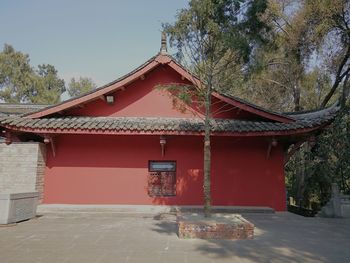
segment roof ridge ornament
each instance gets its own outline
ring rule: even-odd
[[[164,31],[162,31],[161,39],[161,43],[160,54],[165,55],[169,54],[167,52],[167,39],[166,32]]]

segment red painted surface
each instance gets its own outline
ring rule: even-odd
[[[187,105],[176,98],[169,92],[164,89],[156,88],[160,85],[164,86],[173,84],[180,85],[190,85],[190,82],[182,79],[178,73],[168,66],[163,65],[158,67],[145,76],[143,80],[139,79],[124,88],[126,90],[119,90],[111,94],[114,96],[115,103],[111,105],[100,99],[85,104],[83,108],[77,108],[66,111],[66,115],[83,116],[99,116],[122,117],[170,117],[193,118],[203,117],[203,110],[199,107],[197,103],[193,102],[192,105]],[[255,120],[265,120],[268,119],[254,113],[241,109],[236,106],[220,100],[213,96],[213,105],[212,109],[214,117],[219,118],[244,119]]]
[[[66,115],[87,116],[135,117],[182,117],[193,118],[197,117],[197,111],[189,107],[183,108],[186,106],[179,101],[173,104],[173,98],[169,92],[157,88],[158,85],[183,84],[189,84],[189,82],[182,80],[180,75],[167,66],[160,66],[145,76],[144,80],[139,79],[134,82],[125,88],[125,90],[120,90],[114,93],[115,102],[112,106],[100,99],[96,100],[85,105],[84,108],[78,109],[78,108],[68,111]]]
[[[202,187],[203,177],[203,153],[202,138],[198,136],[168,136],[165,156],[161,158],[161,151],[159,141],[159,136],[62,135],[56,138],[56,158],[48,150],[47,166],[45,178],[44,203],[85,204],[155,204],[178,205],[203,205]],[[212,188],[214,205],[239,205],[268,206],[280,211],[285,210],[284,172],[283,166],[282,149],[278,147],[273,149],[270,159],[266,160],[267,142],[259,139],[213,138],[213,147]],[[177,160],[177,197],[155,198],[147,196],[147,186],[148,160]]]
[[[166,100],[159,100],[159,95],[154,92],[148,92],[150,87],[154,88],[158,84],[167,84],[171,83],[180,84],[193,84],[198,87],[202,85],[195,76],[191,74],[181,65],[176,62],[170,57],[166,55],[159,54],[132,73],[125,76],[119,80],[108,84],[102,88],[100,88],[93,92],[80,97],[75,98],[37,112],[28,114],[29,118],[38,118],[43,117],[63,111],[76,112],[75,108],[84,106],[88,104],[93,106],[89,110],[77,111],[78,115],[82,114],[90,116],[101,116],[101,111],[104,116],[139,116],[145,114],[141,116],[157,116],[158,112],[154,111],[154,103],[166,105]],[[222,101],[221,105],[213,105],[214,111],[217,106],[225,110],[225,113],[213,114],[213,117],[222,118],[235,118],[262,119],[283,122],[290,122],[294,121],[290,117],[272,113],[231,98],[225,97],[215,92],[213,97]],[[139,88],[136,95],[136,98],[142,99],[142,103],[140,103],[133,98],[122,99],[121,107],[119,105],[119,112],[114,111],[114,115],[111,109],[104,112],[98,108],[106,106],[100,103],[91,103],[106,95],[117,95],[118,91],[124,90],[129,86],[143,86],[142,91]],[[170,115],[166,112],[158,116],[174,117],[184,117],[183,114],[179,114],[171,111]],[[139,83],[141,78],[143,80],[150,75],[152,75],[153,84],[149,82]],[[144,113],[139,109],[140,104],[143,107],[147,105],[151,110]],[[122,110],[122,105],[131,105],[132,102],[132,106]],[[151,73],[163,71],[156,76]],[[95,113],[95,109],[99,109],[96,115],[89,115]],[[150,96],[144,96],[146,93],[153,94]],[[228,105],[233,106],[229,110]],[[173,76],[169,78],[169,73]],[[221,107],[224,103],[224,108]],[[162,110],[167,109],[163,107]]]
[[[43,137],[54,134],[55,157],[48,144],[48,152],[44,191],[44,202],[49,204],[53,203],[70,204],[154,204],[177,205],[203,205],[203,133],[183,133],[175,131],[159,131],[155,132],[141,131],[137,133],[129,130],[112,131],[66,128],[62,127],[42,129],[35,127],[18,127],[4,124],[5,129],[38,134]],[[321,127],[313,127],[295,130],[251,132],[236,132],[212,134],[212,205],[263,206],[271,207],[278,211],[285,211],[284,159],[283,144],[279,138],[309,132]],[[31,119],[55,115],[134,117],[168,117],[197,118],[202,116],[202,112],[196,104],[185,105],[180,102],[174,103],[174,99],[167,91],[155,89],[156,85],[179,84],[200,84],[198,80],[168,56],[158,55],[133,73],[100,89],[83,96],[28,115]],[[213,94],[213,109],[215,118],[293,122],[291,118],[270,112],[235,99]],[[176,197],[151,197],[147,195],[148,160],[172,160],[177,162],[176,182]],[[167,135],[166,153],[162,158],[159,140],[159,135]],[[280,143],[273,148],[267,160],[268,145],[272,137],[277,138]],[[105,95],[113,95],[116,103],[109,105],[103,99]]]
[[[45,178],[44,203],[83,204],[154,204],[177,205],[203,205],[203,138],[200,134],[196,136],[175,134],[167,136],[166,153],[162,158],[158,135],[146,134],[125,135],[131,131],[122,134],[94,131],[80,131],[76,130],[62,131],[57,129],[53,131],[37,131],[44,133],[57,133],[54,139],[56,156],[52,157],[52,150],[48,150],[47,166]],[[236,137],[213,136],[212,149],[212,195],[213,205],[269,206],[279,211],[285,210],[285,202],[283,154],[281,145],[273,149],[270,158],[266,159],[268,141],[263,137],[252,137],[257,135],[251,133],[237,134]],[[177,103],[173,104],[173,99],[167,91],[155,89],[156,85],[177,84],[189,84],[191,76],[173,62],[161,57],[159,61],[155,60],[135,75],[97,92],[35,115],[40,117],[81,103],[82,108],[72,108],[65,111],[66,115],[85,116],[168,117],[196,118],[202,114],[195,105],[187,106],[186,110]],[[176,197],[150,197],[147,193],[148,160],[173,160],[177,162],[176,183]],[[244,119],[257,119],[268,118],[249,108],[243,109],[214,97],[214,111],[220,109],[226,111],[215,116],[221,118]],[[113,94],[116,102],[110,106],[96,95]],[[72,132],[81,132],[81,135],[61,134]],[[246,139],[241,135],[252,136]],[[123,85],[124,90],[119,89]]]

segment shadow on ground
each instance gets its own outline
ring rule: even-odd
[[[190,243],[200,253],[214,260],[235,258],[244,259],[250,262],[347,262],[350,256],[350,250],[347,248],[350,240],[350,219],[344,219],[307,218],[288,213],[264,214],[247,214],[243,216],[255,225],[255,236],[253,240],[191,240]],[[177,229],[176,216],[173,214],[160,214],[152,218],[156,221],[154,231],[162,234],[171,235],[177,234]],[[182,240],[182,242],[190,242],[187,240]]]
[[[153,225],[156,226],[151,229],[154,231],[163,234],[171,235],[175,234],[178,235],[177,225],[176,218],[176,213],[161,213],[156,215],[152,218],[157,222]]]

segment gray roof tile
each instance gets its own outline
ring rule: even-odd
[[[49,106],[49,105],[32,104],[20,103],[0,103],[0,114],[4,114],[15,115],[25,114],[40,110]]]
[[[21,128],[44,129],[52,130],[59,129],[75,129],[88,130],[111,131],[132,131],[143,132],[166,131],[189,132],[204,132],[204,122],[200,119],[170,118],[134,117],[85,117],[69,116],[58,118],[53,118],[31,119],[26,117],[10,115],[0,117],[0,126],[7,127],[15,130]],[[217,133],[226,132],[248,132],[271,131],[284,131],[315,127],[330,122],[336,115],[339,109],[338,105],[319,111],[297,114],[292,114],[296,121],[287,123],[241,120],[223,119],[212,119],[211,122],[212,131]]]

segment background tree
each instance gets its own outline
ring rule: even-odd
[[[90,91],[94,89],[96,89],[97,85],[95,84],[91,78],[81,77],[77,80],[74,78],[73,77],[68,85],[68,89],[67,90],[70,97],[75,97],[81,95]]]
[[[211,169],[211,147],[210,143],[211,129],[211,119],[214,113],[212,110],[212,93],[216,90],[226,91],[227,87],[222,85],[220,80],[229,73],[237,70],[237,66],[248,62],[250,57],[251,52],[256,45],[264,42],[263,34],[268,29],[258,16],[265,11],[266,6],[266,2],[261,0],[257,1],[231,0],[190,0],[188,8],[180,10],[173,25],[169,24],[165,25],[165,29],[170,36],[170,41],[172,46],[177,48],[177,58],[195,73],[193,80],[195,87],[176,87],[180,98],[187,100],[195,100],[204,110],[204,183],[203,187],[204,193],[204,210],[205,216],[210,216],[211,198],[211,181],[210,177]]]
[[[331,128],[325,133],[318,137],[318,143],[316,148],[311,150],[305,145],[299,152],[299,156],[304,156],[298,160],[298,155],[295,156],[292,163],[288,165],[289,175],[290,178],[296,178],[293,184],[289,184],[289,189],[298,198],[303,200],[302,205],[309,205],[311,201],[316,201],[322,205],[328,199],[332,182],[336,182],[343,191],[349,191],[347,186],[348,180],[346,173],[350,163],[349,155],[345,153],[349,148],[343,148],[349,145],[347,138],[349,134],[349,128],[348,111],[345,107],[348,94],[348,81],[350,73],[350,32],[349,28],[350,24],[350,2],[341,0],[332,1],[322,0],[316,1],[305,1],[301,7],[305,14],[305,18],[307,25],[304,38],[307,39],[309,49],[313,51],[316,63],[322,68],[321,74],[323,74],[324,78],[317,77],[317,87],[326,87],[321,100],[317,100],[319,104],[318,106],[322,108],[333,102],[338,98],[341,98],[344,109]],[[302,168],[303,176],[301,181],[297,173]]]
[[[239,90],[243,96],[270,109],[290,111],[322,108],[334,102],[337,98],[342,97],[344,106],[348,95],[349,63],[349,50],[350,46],[349,37],[349,1],[338,0],[334,1],[323,0],[309,1],[270,0],[263,18],[270,27],[270,44],[254,53],[254,57],[250,66],[250,74],[245,85]],[[347,134],[347,117],[348,111],[344,110],[341,117],[329,131],[318,138],[319,142],[315,149],[311,151],[308,145],[303,144],[300,150],[287,165],[287,186],[289,194],[306,204],[311,200],[323,203],[329,195],[331,181],[339,182],[340,173],[350,162],[349,156],[343,152],[340,159],[338,145],[347,145],[346,137],[340,134]],[[339,187],[346,191],[344,183]]]
[[[5,44],[2,52],[0,52],[0,99],[6,102],[13,103],[39,103],[50,104],[60,102],[60,96],[65,90],[64,80],[59,78],[57,74],[57,70],[52,65],[44,64],[38,66],[38,70],[35,70],[30,64],[30,60],[28,55],[15,50],[12,46]]]
[[[43,64],[38,66],[36,81],[35,89],[31,90],[29,98],[32,103],[41,104],[45,103],[46,104],[54,104],[60,101],[60,97],[62,93],[66,90],[64,80],[58,77],[58,73],[54,66],[47,64]]]
[[[34,70],[30,64],[29,56],[20,52],[16,51],[12,46],[5,44],[3,50],[0,54],[0,99],[6,102],[14,103],[29,101],[29,91],[34,89],[36,82],[36,78]]]
[[[316,51],[322,55],[323,62],[328,70],[332,75],[334,79],[331,89],[322,101],[321,106],[325,107],[337,91],[341,94],[348,91],[339,91],[339,87],[346,89],[350,73],[350,1],[346,0],[336,0],[332,1],[326,0],[316,0],[318,1],[305,0],[305,8],[308,19],[308,29],[307,36],[311,41]]]
[[[309,24],[310,15],[303,1],[273,0],[269,0],[267,9],[262,18],[271,28],[269,36],[269,44],[257,50],[253,55],[249,68],[249,72],[246,81],[241,90],[237,90],[239,95],[265,107],[275,110],[282,111],[299,111],[305,109],[313,109],[320,106],[314,104],[319,100],[325,96],[330,88],[330,75],[322,64],[316,63],[315,42],[307,35],[312,35],[313,27]],[[307,103],[311,97],[312,104]]]

